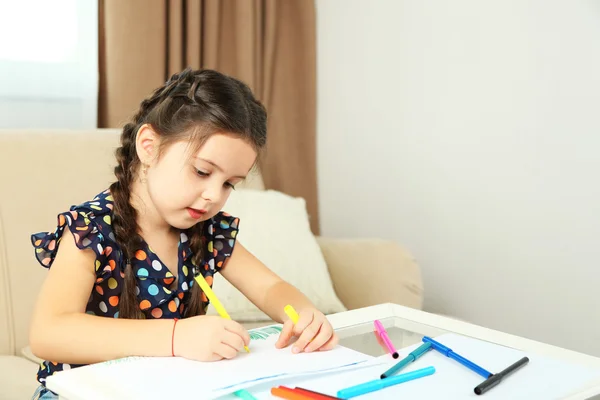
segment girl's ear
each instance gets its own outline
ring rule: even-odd
[[[136,152],[142,164],[152,165],[157,158],[157,154],[160,140],[159,135],[153,130],[152,126],[148,124],[143,124],[138,130],[136,137]]]

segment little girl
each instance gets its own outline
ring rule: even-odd
[[[131,122],[125,125],[117,152],[116,181],[93,199],[58,215],[58,226],[54,232],[34,234],[32,240],[38,261],[49,271],[40,293],[31,325],[30,342],[33,353],[44,360],[37,375],[40,386],[33,397],[39,399],[57,398],[45,385],[46,377],[58,371],[127,356],[178,356],[201,361],[213,361],[232,358],[250,342],[249,334],[239,323],[219,317],[204,315],[209,302],[193,278],[200,273],[211,285],[214,273],[219,272],[268,316],[285,324],[275,347],[284,348],[296,336],[293,352],[327,350],[337,345],[337,338],[325,316],[298,290],[278,277],[235,240],[240,220],[220,211],[232,190],[253,168],[266,142],[266,111],[244,83],[215,71],[187,69],[177,74],[145,100]],[[300,314],[299,322],[295,326],[284,313],[285,304],[291,304]]]

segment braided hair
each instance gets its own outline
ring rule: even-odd
[[[214,133],[225,132],[237,135],[248,142],[259,153],[266,143],[266,111],[262,104],[255,99],[250,89],[240,81],[212,70],[193,70],[189,68],[172,76],[163,86],[156,89],[147,99],[143,100],[138,111],[130,122],[124,126],[121,137],[121,145],[116,151],[117,164],[114,171],[117,180],[109,186],[114,202],[112,224],[116,240],[120,245],[125,264],[124,275],[124,285],[120,299],[119,318],[143,319],[144,315],[139,306],[136,291],[136,283],[130,261],[141,248],[143,241],[139,233],[136,211],[130,201],[132,184],[138,175],[141,163],[136,151],[136,138],[138,130],[145,124],[149,124],[160,137],[160,146],[163,147],[178,140],[187,139],[198,148]],[[186,231],[190,241],[190,248],[194,254],[192,261],[195,266],[200,266],[202,258],[202,223],[198,223]],[[201,299],[201,290],[198,285],[192,285],[189,300],[185,306],[184,317],[204,314],[204,305]]]

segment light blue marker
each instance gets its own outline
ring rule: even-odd
[[[387,387],[431,375],[435,372],[435,368],[432,366],[425,368],[390,377],[383,379],[378,379],[337,391],[337,396],[343,399],[347,399],[358,396],[375,391],[383,389]]]
[[[410,353],[403,359],[396,364],[381,375],[381,379],[385,379],[393,375],[400,370],[410,363],[415,361],[433,347],[431,343],[425,343]]]
[[[258,399],[251,394],[251,393],[244,389],[240,389],[240,390],[234,392],[234,395],[242,399],[243,400],[256,400]]]

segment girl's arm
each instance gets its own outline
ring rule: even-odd
[[[284,311],[284,307],[289,304],[299,311],[306,308],[315,308],[308,298],[292,285],[286,282],[268,268],[237,241],[231,256],[220,273],[246,297],[273,320],[281,323],[288,318]]]
[[[30,345],[33,353],[42,359],[69,364],[86,364],[134,355],[147,356],[166,356],[171,355],[172,320],[127,320],[115,318],[101,317],[85,314],[85,309],[96,279],[94,270],[95,256],[92,250],[81,250],[76,247],[73,236],[69,229],[65,229],[56,257],[41,289],[33,315],[30,331]]]
[[[337,346],[338,339],[331,325],[322,312],[316,309],[309,299],[297,289],[280,278],[237,242],[230,258],[221,272],[223,276],[239,290],[253,303],[275,321],[284,323],[283,329],[275,346],[280,348],[288,345],[293,336],[299,337],[293,348],[294,352],[321,350],[327,350]],[[298,323],[294,325],[285,314],[284,307],[288,304],[292,305],[299,314]]]

